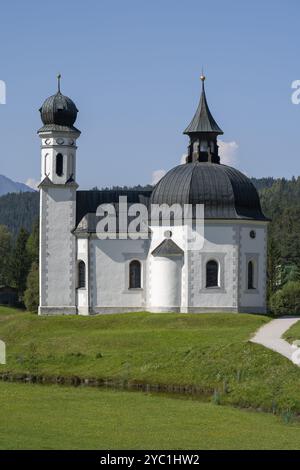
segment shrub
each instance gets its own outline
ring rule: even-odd
[[[285,315],[289,314],[300,315],[300,282],[291,281],[286,284],[279,290],[273,294],[270,300],[270,304],[272,312],[276,315]]]
[[[27,279],[27,286],[26,290],[24,294],[24,302],[27,310],[33,312],[37,312],[39,303],[39,269],[37,263],[33,263]]]
[[[282,417],[283,421],[285,424],[289,424],[293,421],[294,417],[294,416],[293,412],[289,409],[287,410],[282,413]]]
[[[212,403],[216,405],[220,405],[221,403],[221,395],[219,391],[215,389],[214,392],[214,393],[212,397]]]

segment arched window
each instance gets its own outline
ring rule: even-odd
[[[139,261],[135,260],[130,262],[129,269],[129,288],[141,288],[141,264]]]
[[[62,176],[63,174],[63,155],[59,153],[56,157],[56,172],[57,176]]]
[[[215,260],[211,260],[207,262],[206,267],[206,287],[218,287],[219,283],[218,281],[219,275],[219,268],[218,264]]]
[[[82,260],[78,262],[78,288],[85,288],[86,284],[86,269],[85,264]]]
[[[248,264],[248,289],[254,289],[254,266],[253,261],[249,261]]]

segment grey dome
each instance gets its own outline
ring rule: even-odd
[[[205,162],[196,162],[180,165],[170,170],[157,184],[153,190],[150,201],[153,204],[166,204],[171,205],[175,203],[184,204],[204,204],[205,218],[218,219],[244,219],[267,220],[262,212],[259,197],[256,189],[249,178],[234,168],[224,165]]]
[[[76,120],[78,111],[76,106],[74,102],[68,97],[63,95],[59,90],[56,94],[51,96],[45,100],[40,110],[42,122],[46,126],[56,125],[57,126],[63,126],[67,127],[72,128]]]

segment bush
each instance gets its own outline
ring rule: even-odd
[[[27,278],[27,286],[26,290],[24,294],[24,302],[27,310],[33,312],[37,312],[39,303],[39,271],[38,264],[34,262],[31,267],[30,271]]]
[[[282,288],[273,294],[270,300],[270,304],[272,312],[276,315],[300,315],[300,282],[291,281],[286,283]]]

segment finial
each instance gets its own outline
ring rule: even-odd
[[[204,82],[206,78],[206,75],[205,77],[203,70],[203,66],[202,68],[202,72],[200,78],[202,82],[202,90],[204,93]]]
[[[61,75],[60,72],[57,76],[58,84],[58,92],[60,92],[60,83]]]
[[[204,76],[203,66],[202,69],[200,78],[202,82],[204,82],[206,78],[205,74]]]

